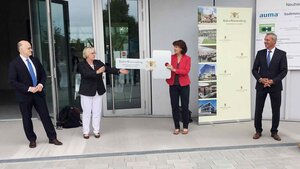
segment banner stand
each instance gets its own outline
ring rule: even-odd
[[[252,8],[232,8],[206,7],[200,6],[198,9],[198,90],[198,124],[205,124],[233,122],[247,121],[251,119],[251,61],[251,40]]]

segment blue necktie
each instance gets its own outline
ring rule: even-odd
[[[270,54],[272,51],[270,50],[268,50],[267,57],[267,63],[268,67],[269,67],[271,59]]]
[[[34,88],[37,84],[37,80],[36,77],[34,73],[33,67],[30,61],[28,60],[30,59],[26,59],[28,66],[29,71],[33,84]]]

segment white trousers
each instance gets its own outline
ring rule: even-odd
[[[98,95],[98,93],[97,92],[95,96],[88,96],[80,95],[81,97],[81,105],[83,110],[82,119],[83,130],[83,134],[89,134],[90,132],[90,127],[91,119],[92,117],[92,125],[94,134],[96,134],[100,132],[100,125],[102,113],[102,96]]]

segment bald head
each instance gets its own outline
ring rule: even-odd
[[[21,55],[27,58],[32,55],[32,49],[31,45],[28,41],[24,40],[22,40],[18,42],[17,45],[18,50],[20,54]]]

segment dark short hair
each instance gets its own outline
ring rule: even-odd
[[[177,46],[182,49],[181,52],[181,54],[184,54],[182,55],[186,54],[187,50],[188,50],[186,44],[183,40],[176,40],[178,41],[174,41],[173,44],[172,42],[173,46]]]

